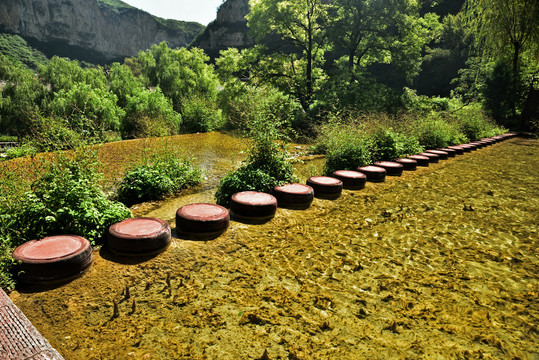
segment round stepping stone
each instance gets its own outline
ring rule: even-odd
[[[408,158],[401,158],[394,161],[402,165],[404,170],[407,171],[412,171],[416,170],[418,165],[418,161]],[[427,167],[428,165],[428,157],[427,160]]]
[[[480,148],[478,149],[485,147],[483,146],[487,146],[485,144],[479,141],[473,141],[475,142],[470,142],[470,144],[476,146],[476,148]]]
[[[385,180],[386,174],[386,170],[383,168],[378,166],[368,165],[370,166],[359,167],[357,170],[363,173],[367,176],[368,181],[375,182],[384,182]]]
[[[418,154],[424,156],[425,156],[429,158],[429,162],[432,163],[438,163],[439,161],[440,156],[436,154],[425,152],[421,153]]]
[[[313,188],[314,192],[314,196],[318,198],[331,199],[336,199],[341,195],[343,187],[343,182],[340,180],[332,177],[320,176],[314,176],[307,179],[307,184]]]
[[[457,151],[455,149],[445,148],[439,148],[435,150],[439,150],[447,153],[449,157],[455,157],[457,155]]]
[[[404,169],[403,165],[397,162],[383,161],[379,162],[374,163],[375,166],[381,167],[385,169],[388,176],[401,176]]]
[[[111,251],[118,254],[127,255],[151,255],[165,250],[169,245],[171,241],[171,229],[167,222],[160,219],[149,217],[140,217],[127,219],[109,226],[108,237],[108,246]]]
[[[277,208],[277,199],[272,195],[263,192],[249,191],[243,191],[245,192],[240,192],[233,195],[230,202],[230,212],[234,218],[249,220],[264,221],[271,219],[275,215]]]
[[[429,166],[430,162],[430,161],[429,157],[420,155],[410,155],[406,158],[411,159],[416,161],[418,166],[427,167]]]
[[[474,151],[477,150],[478,146],[472,143],[469,143],[461,145],[462,146],[466,149],[467,147],[470,151]]]
[[[181,235],[193,236],[196,238],[209,238],[218,236],[224,232],[228,227],[230,222],[230,215],[228,209],[220,205],[205,203],[194,203],[192,204],[185,205],[178,209],[176,213],[176,232]]]
[[[23,272],[18,276],[22,281],[30,283],[41,283],[52,282],[70,279],[79,275],[91,265],[92,261],[92,249],[88,240],[82,237],[73,235],[60,235],[47,237],[40,240],[34,240],[27,242],[16,248],[12,255],[14,259],[20,261],[19,268]]]
[[[277,201],[279,207],[302,209],[308,208],[312,202],[314,198],[314,191],[312,187],[302,184],[294,183],[292,184],[287,184],[275,187],[273,193]]]
[[[450,150],[454,150],[456,154],[457,155],[461,155],[465,152],[463,148],[459,145],[451,145],[453,146],[448,146],[449,151]]]
[[[439,150],[426,150],[427,153],[430,153],[438,155],[441,160],[445,160],[448,159],[449,156],[447,152]]]
[[[367,179],[366,175],[362,173],[357,171],[347,170],[337,170],[332,173],[332,177],[342,181],[343,188],[353,190],[359,190],[364,188],[366,183]]]

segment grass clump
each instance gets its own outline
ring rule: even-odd
[[[330,175],[333,171],[340,170],[354,170],[359,166],[367,165],[370,161],[370,152],[364,126],[354,119],[347,116],[342,117],[333,117],[327,124],[323,125],[318,128],[318,142],[314,149],[315,153],[322,153],[326,155],[326,162],[323,169],[324,175]]]
[[[192,165],[190,161],[178,157],[164,150],[145,158],[140,162],[127,171],[123,178],[118,184],[117,197],[119,201],[128,206],[146,201],[156,200],[168,195],[174,194],[178,191],[197,184],[201,183],[201,173],[200,169]]]
[[[257,191],[271,193],[274,187],[286,183],[297,180],[293,173],[292,163],[288,159],[288,152],[285,150],[284,145],[278,142],[279,138],[283,132],[279,130],[280,122],[269,114],[266,114],[251,123],[250,135],[254,142],[253,146],[248,157],[242,166],[237,170],[228,174],[222,178],[217,191],[215,195],[216,201],[219,205],[228,206],[231,196],[237,192],[248,191]]]
[[[379,128],[374,133],[369,136],[371,159],[372,162],[381,161],[392,161],[396,159],[407,155],[416,154],[423,151],[423,148],[417,139],[413,136],[397,132],[390,128]]]

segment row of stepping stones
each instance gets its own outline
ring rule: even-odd
[[[340,170],[333,172],[332,176],[315,176],[308,179],[306,184],[287,184],[275,187],[273,195],[261,192],[247,191],[234,194],[231,199],[229,209],[215,204],[203,203],[196,203],[183,206],[176,211],[176,232],[179,237],[187,239],[206,240],[216,238],[225,232],[229,226],[231,217],[236,220],[251,223],[265,222],[273,218],[278,207],[297,209],[308,209],[314,198],[335,199],[340,196],[343,188],[354,190],[362,189],[367,181],[376,182],[383,182],[387,176],[400,176],[403,171],[413,171],[419,166],[424,166],[510,138],[517,134],[506,134],[461,145],[427,151],[391,162],[387,161],[379,162],[353,170]],[[92,249],[88,240],[80,236],[68,235],[58,235],[28,242],[16,248],[13,254],[13,258],[20,261],[20,279],[25,282],[34,283],[42,283],[64,281],[77,276],[90,267],[92,260]],[[165,250],[171,242],[171,228],[167,222],[158,218],[143,217],[127,219],[112,225],[109,229],[107,246],[114,253],[121,255],[152,255]]]

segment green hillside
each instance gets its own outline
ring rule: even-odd
[[[42,52],[32,47],[21,37],[17,35],[8,34],[4,33],[0,33],[0,53],[6,56],[17,63],[21,63],[32,69],[37,69],[38,65],[46,63],[48,59]]]

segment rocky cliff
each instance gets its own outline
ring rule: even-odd
[[[220,51],[230,47],[243,48],[254,45],[254,40],[248,34],[247,22],[245,16],[250,12],[249,0],[226,0],[219,8],[217,14],[217,18],[207,26],[205,30],[195,39],[192,45],[202,48],[208,54],[212,57],[218,56]]]
[[[0,32],[17,34],[25,38],[28,42],[48,55],[66,56],[96,63],[105,63],[123,59],[124,57],[136,55],[139,51],[147,49],[154,44],[167,41],[170,47],[180,47],[188,45],[204,28],[202,24],[160,19],[117,0],[0,0]]]

